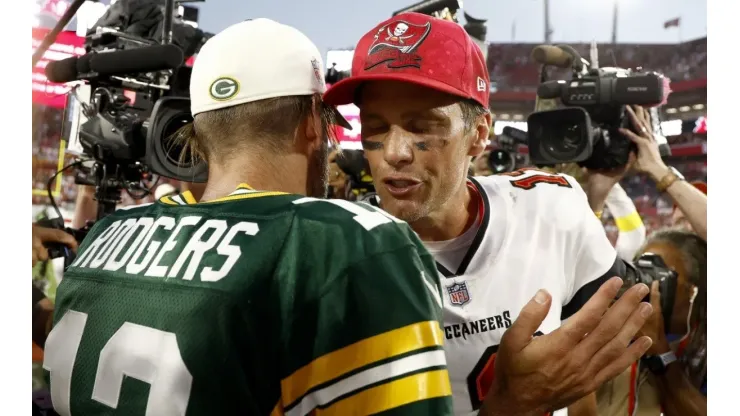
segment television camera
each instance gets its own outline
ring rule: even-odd
[[[542,64],[541,82],[537,90],[537,109],[527,118],[529,155],[532,163],[538,166],[546,166],[574,162],[591,169],[608,169],[623,166],[628,162],[629,154],[636,149],[635,145],[619,132],[619,128],[632,128],[626,109],[626,105],[639,105],[649,107],[654,132],[659,142],[662,157],[670,155],[670,150],[660,130],[660,120],[657,107],[666,101],[669,91],[669,81],[660,74],[639,68],[634,70],[612,67],[598,68],[598,53],[594,42],[591,47],[592,63],[586,60],[573,48],[567,45],[543,45],[535,47],[532,53],[533,59]],[[572,77],[568,80],[547,80],[549,66],[572,70]]]
[[[64,126],[68,133],[64,138],[69,141],[78,140],[83,153],[78,160],[59,171],[55,176],[67,169],[76,168],[76,183],[94,186],[98,209],[98,219],[114,211],[122,190],[139,193],[139,198],[149,194],[151,187],[143,183],[154,174],[191,182],[204,182],[207,177],[207,168],[204,162],[193,163],[186,155],[182,164],[179,157],[183,148],[173,141],[174,133],[191,121],[189,98],[190,68],[184,65],[185,59],[198,51],[210,35],[181,21],[175,14],[176,7],[185,0],[161,0],[149,2],[134,0],[120,0],[112,5],[88,32],[85,41],[86,54],[49,63],[46,68],[47,78],[53,82],[75,82],[68,98],[65,120],[75,119],[80,122],[74,129]],[[34,53],[32,61],[34,66],[85,1],[75,0]],[[51,192],[52,176],[47,190],[53,207],[62,218]],[[67,230],[80,241],[85,233]]]
[[[527,133],[509,126],[505,126],[501,134],[497,136],[496,140],[498,147],[490,151],[488,157],[487,162],[488,166],[494,174],[510,172],[527,165],[527,157],[518,151],[519,145],[527,145]]]

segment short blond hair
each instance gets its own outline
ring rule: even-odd
[[[319,114],[322,129],[332,143],[337,143],[336,135],[333,126],[337,123],[334,110],[323,102],[319,94],[307,95],[278,97],[240,104],[233,106],[197,114],[192,122],[179,130],[173,143],[183,146],[181,154],[181,163],[189,157],[211,161],[223,160],[246,146],[253,146],[269,152],[284,152],[292,142],[295,133],[303,121],[315,111]]]

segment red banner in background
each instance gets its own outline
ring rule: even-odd
[[[56,61],[84,54],[84,38],[77,36],[74,32],[66,31],[60,33],[56,40],[46,52],[33,69],[32,76],[32,100],[34,103],[58,108],[63,108],[66,103],[66,94],[69,90],[68,85],[49,82],[44,72],[47,65],[50,61]],[[32,28],[32,53],[35,51],[49,31],[48,29]]]
[[[338,110],[351,125],[353,130],[351,130],[338,126],[336,128],[336,134],[341,148],[346,149],[362,149],[361,140],[361,127],[359,113],[359,109],[353,104],[338,106]]]

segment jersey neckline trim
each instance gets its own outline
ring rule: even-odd
[[[452,272],[439,263],[435,261],[438,271],[447,278],[450,278],[464,275],[475,254],[476,254],[483,240],[490,221],[490,208],[489,199],[482,186],[473,178],[469,176],[468,180],[473,186],[474,190],[478,192],[479,198],[479,211],[477,215],[480,220],[477,232],[472,242],[455,273]]]
[[[207,204],[254,198],[281,195],[288,195],[284,192],[270,191],[259,191],[254,189],[244,182],[238,186],[236,190],[224,197],[208,201],[197,202],[189,190],[177,195],[165,196],[158,200],[159,203],[171,206],[183,206]]]

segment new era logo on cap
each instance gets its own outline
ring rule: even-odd
[[[485,80],[480,77],[478,77],[477,80],[477,90],[481,92],[484,92],[488,90],[488,84]]]
[[[459,24],[449,21],[417,13],[403,13],[381,23],[363,36],[358,43],[354,53],[351,76],[332,86],[323,97],[328,104],[338,105],[352,103],[355,98],[355,90],[363,83],[369,81],[391,80],[411,83],[473,100],[488,108],[489,96],[489,77],[484,57],[480,49]]]

